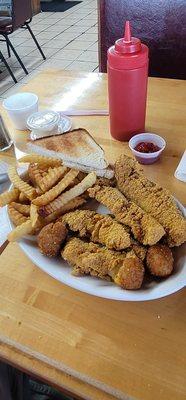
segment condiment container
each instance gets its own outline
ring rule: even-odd
[[[39,112],[33,113],[35,114],[30,115],[27,121],[27,125],[29,129],[33,130],[33,129],[43,133],[52,131],[55,127],[56,129],[60,120],[60,114],[54,111],[44,110],[46,111]]]
[[[108,49],[108,61],[107,65],[108,79],[109,109],[110,119],[110,131],[113,138],[122,141],[127,141],[136,133],[143,132],[145,127],[146,100],[147,92],[148,68],[148,47],[142,43],[139,39],[131,36],[129,20],[125,25],[125,32],[124,37],[116,41],[114,46]]]
[[[40,138],[56,135],[67,132],[71,129],[72,125],[72,121],[66,116],[52,110],[46,110],[44,111],[35,113],[30,116],[27,121],[27,125],[28,127],[31,131],[30,136],[31,140],[36,140]]]
[[[152,133],[143,133],[135,135],[131,138],[129,142],[129,146],[133,154],[138,162],[142,164],[152,164],[156,162],[165,148],[166,144],[165,140],[160,136],[156,134]],[[140,142],[152,143],[156,145],[161,149],[157,151],[150,153],[143,153],[136,150],[135,149],[135,148]]]
[[[22,93],[18,93],[9,97],[3,101],[3,106],[7,111],[9,116],[13,122],[16,129],[21,130],[27,130],[27,120],[29,116],[38,110],[38,96],[33,93],[24,92]]]

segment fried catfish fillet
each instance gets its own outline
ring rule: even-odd
[[[155,218],[164,228],[166,232],[168,245],[172,247],[180,245],[186,241],[186,221],[177,206],[173,198],[167,190],[152,182],[144,176],[143,171],[136,161],[128,156],[122,155],[115,164],[115,173],[118,187],[123,194],[129,199],[134,202],[145,211]]]
[[[87,237],[91,239],[95,243],[99,243],[105,245],[109,249],[121,250],[130,247],[131,243],[130,236],[123,226],[116,221],[109,215],[104,215],[88,210],[78,210],[65,214],[61,219],[68,225],[69,229],[75,232],[78,232],[81,237]]]
[[[150,215],[141,209],[141,208],[131,201],[126,199],[126,197],[116,188],[96,185],[88,190],[89,196],[94,198],[108,208],[114,215],[117,221],[125,225],[129,226],[134,238],[144,245],[151,245],[155,244],[162,238],[165,233],[164,228]]]
[[[62,256],[73,268],[72,274],[77,275],[90,275],[109,280],[113,280],[118,285],[125,289],[139,289],[142,285],[144,274],[144,267],[142,262],[132,251],[128,253],[122,253],[109,250],[91,242],[87,243],[77,238],[72,238],[67,243],[61,253]]]

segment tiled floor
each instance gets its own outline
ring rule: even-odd
[[[64,12],[43,12],[35,16],[31,23],[31,27],[39,42],[46,56],[47,60],[43,60],[32,39],[28,31],[20,29],[13,33],[10,38],[17,51],[29,72],[27,77],[13,54],[11,58],[7,58],[7,52],[6,45],[0,41],[0,47],[15,75],[19,83],[15,84],[6,69],[2,63],[0,65],[0,96],[0,100],[19,90],[20,86],[26,83],[33,76],[45,68],[51,67],[54,68],[61,68],[69,70],[94,71],[98,71],[98,49],[97,4],[97,0],[82,0],[81,3]]]

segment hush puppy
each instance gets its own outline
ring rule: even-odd
[[[65,240],[68,232],[66,227],[64,223],[60,221],[58,221],[54,223],[51,223],[43,227],[38,235],[38,245],[41,252],[45,255],[49,257],[53,257],[57,256],[60,250],[61,246]]]
[[[173,263],[174,261],[171,249],[167,246],[165,245],[158,244],[148,248],[146,260],[147,267],[152,275],[153,275],[161,277],[165,277],[171,274],[173,270]]]

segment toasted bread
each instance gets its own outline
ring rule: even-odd
[[[28,149],[32,152],[52,157],[56,157],[70,163],[76,163],[80,164],[97,169],[102,169],[107,168],[108,164],[104,158],[104,153],[103,149],[99,146],[88,132],[84,129],[76,129],[67,133],[59,135],[42,138],[37,140],[33,142],[29,141],[28,145]]]
[[[29,141],[27,145],[29,151],[38,154],[61,159],[65,165],[72,168],[76,168],[83,171],[88,172],[94,170],[98,176],[112,178],[114,174],[113,169],[107,168],[108,164],[104,157],[104,151],[101,147],[92,137],[87,130],[83,129],[76,129],[66,133],[42,138],[35,141]]]

